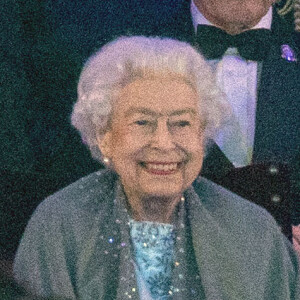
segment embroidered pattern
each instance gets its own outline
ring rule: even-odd
[[[131,220],[130,222],[131,238],[133,243],[133,247],[135,251],[135,260],[138,268],[144,279],[153,299],[168,299],[171,282],[171,278],[173,263],[174,235],[173,226],[169,224],[164,224],[149,222],[138,222]]]

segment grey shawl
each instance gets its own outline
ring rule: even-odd
[[[118,177],[110,171],[104,170],[87,176],[44,200],[33,215],[26,229],[17,253],[14,266],[15,279],[38,295],[45,296],[59,296],[68,299],[123,299],[139,299],[129,235],[128,214],[124,205],[125,199]],[[281,233],[275,221],[266,211],[211,182],[199,177],[193,188],[189,188],[185,193],[186,200],[178,211],[178,216],[175,226],[177,235],[180,239],[176,240],[175,253],[175,261],[179,262],[178,267],[174,267],[172,282],[173,293],[171,299],[246,300],[275,299],[300,300],[299,285],[298,260],[288,241]]]

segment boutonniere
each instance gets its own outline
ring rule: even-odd
[[[297,57],[295,52],[288,44],[284,44],[282,45],[281,46],[281,57],[286,60],[290,62],[297,62]]]

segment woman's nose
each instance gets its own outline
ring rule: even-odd
[[[168,125],[167,120],[158,120],[158,122],[154,132],[153,133],[152,144],[153,146],[162,150],[170,150],[175,148],[174,138],[170,130]]]

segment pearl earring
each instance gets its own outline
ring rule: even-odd
[[[110,159],[106,157],[105,158],[104,156],[103,161],[105,164],[109,164],[110,163]]]

